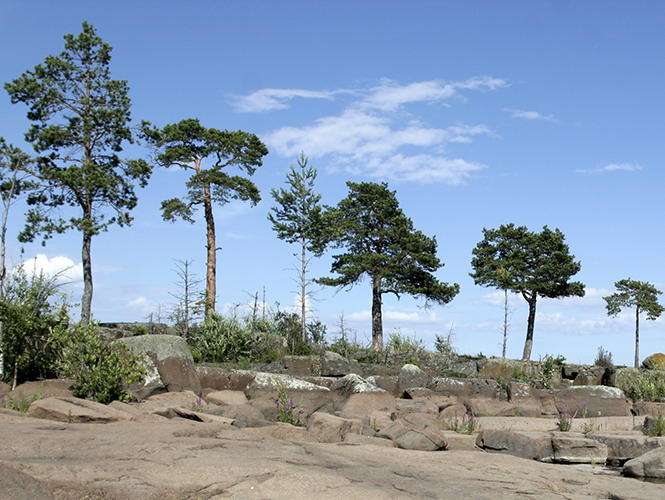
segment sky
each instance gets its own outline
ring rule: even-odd
[[[256,133],[271,151],[252,178],[263,196],[258,206],[235,202],[215,209],[218,235],[218,309],[246,311],[256,293],[271,309],[289,310],[298,304],[294,247],[278,239],[266,217],[274,203],[269,190],[283,186],[288,169],[302,151],[318,171],[317,188],[325,204],[334,205],[348,193],[346,182],[387,182],[416,228],[438,240],[438,256],[445,265],[435,275],[444,282],[460,284],[461,290],[450,304],[424,309],[420,300],[384,296],[384,336],[398,332],[432,347],[435,336],[452,334],[453,344],[461,354],[501,355],[503,315],[503,292],[475,285],[470,277],[472,250],[482,238],[482,229],[513,223],[539,232],[545,226],[560,229],[582,270],[573,278],[586,284],[586,297],[539,300],[532,358],[561,354],[571,363],[592,363],[600,346],[612,353],[615,363],[631,365],[634,354],[634,311],[608,318],[603,297],[613,292],[616,280],[631,278],[665,288],[665,237],[661,228],[665,118],[664,3],[658,1],[566,0],[334,1],[66,1],[0,1],[0,82],[9,82],[64,48],[64,34],[79,34],[83,20],[93,24],[101,38],[112,47],[111,77],[129,82],[133,122],[148,120],[159,126],[197,117],[205,127]],[[114,227],[93,239],[94,318],[102,322],[164,320],[177,292],[176,260],[190,260],[199,279],[205,276],[205,229],[200,212],[196,224],[163,222],[159,209],[162,200],[184,194],[185,175],[177,170],[156,169],[147,188],[137,191],[140,199],[131,228]],[[24,206],[17,203],[10,214],[8,255],[13,266],[22,262],[52,272],[68,268],[65,289],[76,303],[81,297],[80,233],[59,234],[46,243],[19,244],[15,237],[23,225]],[[371,287],[367,280],[350,289],[318,288],[311,306],[332,340],[338,333],[341,318],[361,343],[370,343]],[[12,104],[6,94],[0,97],[0,136],[30,152],[22,137],[29,127],[24,104]],[[526,331],[527,306],[521,296],[511,295],[507,357],[520,359]],[[665,319],[641,320],[640,357],[665,350]],[[332,251],[312,262],[312,277],[329,276]],[[151,157],[147,147],[126,147],[126,157]]]

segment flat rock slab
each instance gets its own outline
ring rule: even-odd
[[[588,500],[594,498],[620,498],[624,500],[662,499],[663,487],[628,478],[597,476],[566,467],[526,460],[507,455],[468,451],[423,452],[351,443],[328,444],[305,441],[308,431],[285,424],[245,430],[223,425],[201,423],[180,419],[148,423],[122,422],[103,424],[77,424],[55,423],[27,418],[5,421],[6,414],[0,413],[0,463],[38,480],[35,491],[46,493],[29,498],[54,498],[61,500],[96,498],[108,500],[255,499],[273,500],[346,499],[461,498],[472,500],[521,499],[558,500]],[[0,498],[8,498],[1,490]]]
[[[665,479],[665,448],[659,448],[648,452],[640,456],[625,463],[623,471],[626,476],[644,478]]]
[[[476,445],[481,448],[490,451],[505,453],[522,458],[530,459],[545,462],[551,462],[554,458],[554,450],[552,446],[552,434],[545,432],[528,432],[495,430],[487,429],[481,431],[476,438]]]
[[[72,397],[50,397],[33,402],[30,406],[27,414],[31,417],[71,423],[106,423],[132,419],[132,415],[126,412],[95,402]]]
[[[558,463],[574,464],[591,463],[604,464],[608,457],[608,447],[604,444],[594,440],[581,437],[559,435],[552,437],[552,445],[554,452],[554,461]]]
[[[652,450],[665,446],[665,437],[651,437],[640,434],[622,434],[592,433],[587,436],[608,446],[608,460],[615,460],[621,462],[639,457]]]

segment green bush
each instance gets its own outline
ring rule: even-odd
[[[653,437],[665,436],[665,417],[661,415],[658,415],[653,417],[645,419],[642,429],[643,434]]]
[[[3,370],[4,378],[13,385],[27,381],[54,377],[56,373],[56,352],[54,341],[57,336],[67,330],[69,320],[67,307],[62,296],[58,291],[57,277],[49,277],[41,273],[28,276],[23,267],[19,267],[7,277],[0,299],[0,348],[3,355]],[[53,301],[60,301],[59,305],[54,305]]]
[[[60,375],[75,380],[72,389],[74,396],[107,404],[115,400],[127,401],[132,397],[126,390],[127,386],[142,379],[145,373],[145,368],[139,356],[133,355],[125,345],[104,343],[96,330],[96,324],[86,326],[77,326],[61,337],[59,343],[61,354],[58,364]]]
[[[626,396],[636,401],[640,400],[647,401],[655,401],[661,398],[665,398],[665,377],[663,372],[655,371],[647,371],[639,373],[627,373],[617,377],[616,386],[623,390]]]
[[[202,362],[235,362],[249,356],[252,339],[246,326],[234,317],[225,317],[213,312],[205,318],[202,324],[195,329],[194,336],[194,344],[200,353]]]
[[[390,334],[386,347],[391,357],[396,358],[401,363],[413,363],[417,364],[422,356],[425,352],[425,349],[422,340],[401,335],[399,331],[397,331]]]

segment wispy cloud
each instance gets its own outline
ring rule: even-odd
[[[45,276],[57,278],[58,281],[64,283],[68,282],[73,283],[82,281],[83,275],[82,264],[76,263],[68,257],[60,256],[49,257],[44,254],[37,254],[36,256],[23,262],[21,266],[28,275],[43,273]]]
[[[509,112],[513,118],[517,118],[521,119],[546,121],[555,122],[556,120],[553,115],[544,115],[536,111],[530,110],[523,110],[508,108],[504,108],[504,111]]]
[[[263,112],[288,108],[288,102],[295,98],[316,99],[324,99],[331,100],[336,93],[347,92],[342,90],[334,91],[330,91],[324,90],[316,91],[300,89],[262,89],[245,96],[231,96],[231,101],[236,112]]]
[[[320,91],[266,89],[252,93],[238,102],[245,102],[245,109],[256,111],[283,108],[292,97],[311,97],[331,99],[337,94],[344,93],[353,97],[340,104],[340,113],[321,117],[308,124],[298,127],[286,126],[261,136],[273,152],[285,157],[293,157],[304,151],[312,158],[327,158],[330,171],[342,171],[356,175],[397,182],[460,184],[487,166],[460,158],[451,158],[448,151],[454,144],[466,144],[481,136],[495,137],[495,133],[484,124],[453,123],[445,127],[431,126],[410,114],[409,105],[416,103],[442,103],[456,97],[462,98],[465,91],[488,91],[507,86],[506,80],[489,77],[475,77],[463,81],[449,82],[434,80],[410,83],[402,85],[387,79],[365,89]]]
[[[627,172],[631,172],[642,171],[643,167],[641,165],[632,163],[611,163],[601,167],[590,169],[579,169],[575,172],[582,173],[604,173],[620,171]]]

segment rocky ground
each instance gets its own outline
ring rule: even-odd
[[[221,422],[198,422],[186,419],[146,418],[141,421],[99,423],[62,423],[28,417],[9,410],[0,410],[0,498],[18,500],[63,499],[214,499],[218,498],[263,499],[333,498],[337,499],[440,498],[489,499],[505,498],[574,499],[602,498],[643,500],[665,497],[665,485],[647,483],[634,479],[601,475],[600,468],[581,471],[570,466],[550,464],[474,449],[470,441],[449,441],[449,450],[432,452],[406,450],[372,444],[320,443],[306,430],[285,424],[243,429]],[[497,416],[485,423],[489,427],[531,428],[546,425],[544,419],[521,419]]]

